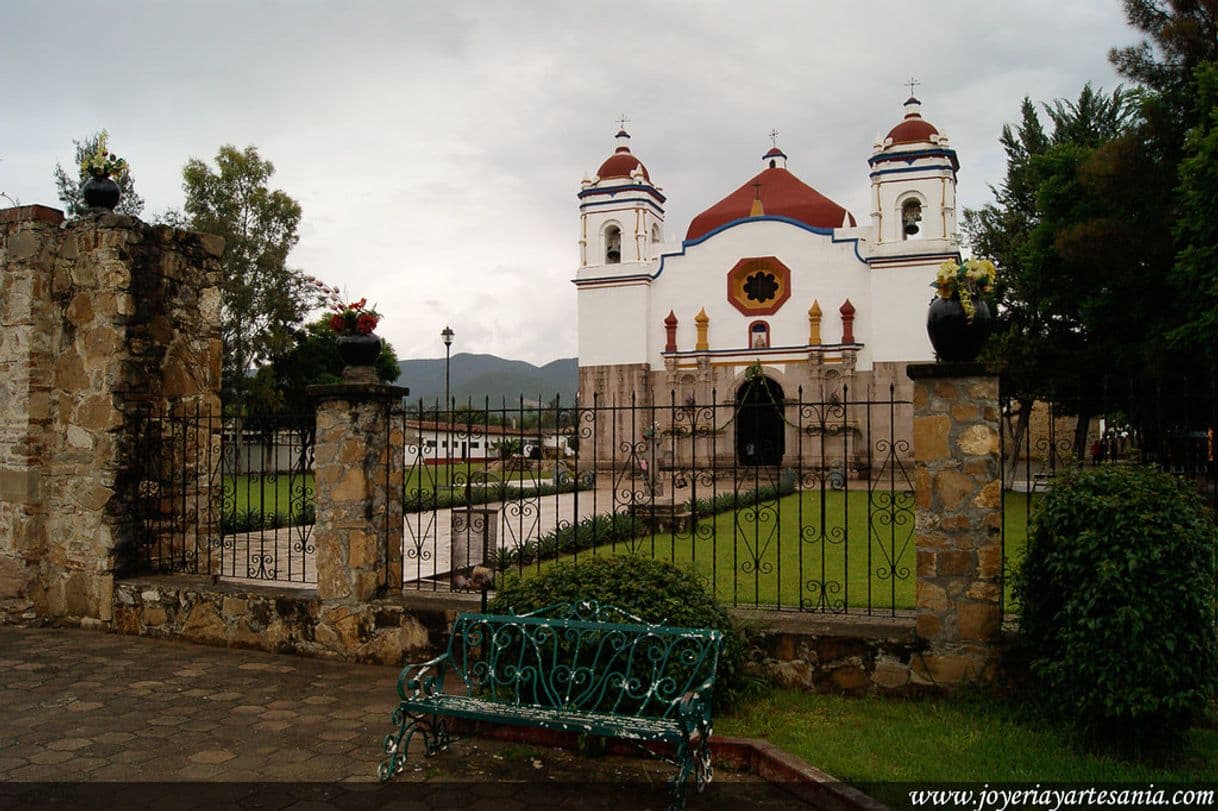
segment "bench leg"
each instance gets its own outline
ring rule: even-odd
[[[701,793],[712,780],[714,771],[712,758],[709,743],[709,733],[704,733],[701,737],[695,758],[695,776],[697,792]]]
[[[677,745],[675,760],[677,767],[677,771],[670,783],[672,791],[672,799],[669,806],[669,811],[681,811],[685,804],[687,784],[689,775],[693,769],[693,760],[690,753],[688,741],[683,741]]]
[[[689,776],[693,774],[697,791],[702,792],[713,779],[713,765],[709,743],[710,729],[700,724],[696,747],[687,737],[678,743],[675,759],[678,771],[671,782],[672,800],[668,811],[680,811],[685,805]]]
[[[431,757],[448,749],[450,741],[447,726],[447,719],[434,714],[430,715],[412,713],[403,706],[399,706],[393,713],[392,723],[398,728],[384,739],[383,748],[386,758],[377,768],[379,779],[383,782],[403,770],[410,742],[417,732],[423,737],[424,757]]]

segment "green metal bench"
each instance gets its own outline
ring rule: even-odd
[[[711,779],[711,699],[722,636],[718,630],[671,627],[647,622],[611,606],[589,601],[560,605],[520,615],[460,614],[454,623],[446,653],[430,661],[403,667],[396,685],[401,701],[392,717],[396,729],[384,739],[386,757],[377,770],[382,782],[403,769],[409,744],[416,733],[422,736],[424,755],[430,757],[449,747],[448,718],[479,720],[626,739],[639,745],[654,742],[675,744],[672,808],[682,808],[691,772],[700,792]]]

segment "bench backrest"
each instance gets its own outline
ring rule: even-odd
[[[714,677],[723,634],[716,630],[653,625],[613,607],[588,601],[577,604],[556,606],[522,615],[460,614],[455,622],[449,645],[450,659],[468,694],[516,705],[607,712],[627,716],[666,717],[673,713],[672,701]]]

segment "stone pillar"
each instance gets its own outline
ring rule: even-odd
[[[914,380],[914,437],[916,524],[916,594],[917,634],[929,646],[924,655],[914,660],[914,679],[947,686],[990,677],[995,666],[995,647],[1001,628],[1001,484],[1000,480],[998,378],[993,369],[974,363],[910,364],[907,375]]]
[[[327,602],[365,602],[401,589],[402,577],[404,430],[402,401],[409,389],[386,385],[350,382],[309,388],[310,395],[316,398],[315,483],[316,522],[312,537],[317,551],[318,597]]]

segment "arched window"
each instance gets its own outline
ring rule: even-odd
[[[916,199],[909,199],[902,204],[901,213],[903,239],[916,239],[921,234],[922,206],[920,201]]]
[[[751,348],[770,348],[770,329],[768,324],[763,321],[756,321],[749,326],[748,345]]]
[[[621,262],[621,229],[616,225],[611,225],[606,228],[604,233],[605,249],[605,264],[616,264]]]
[[[661,232],[659,224],[653,224],[651,231],[651,243],[659,243],[661,240]]]

